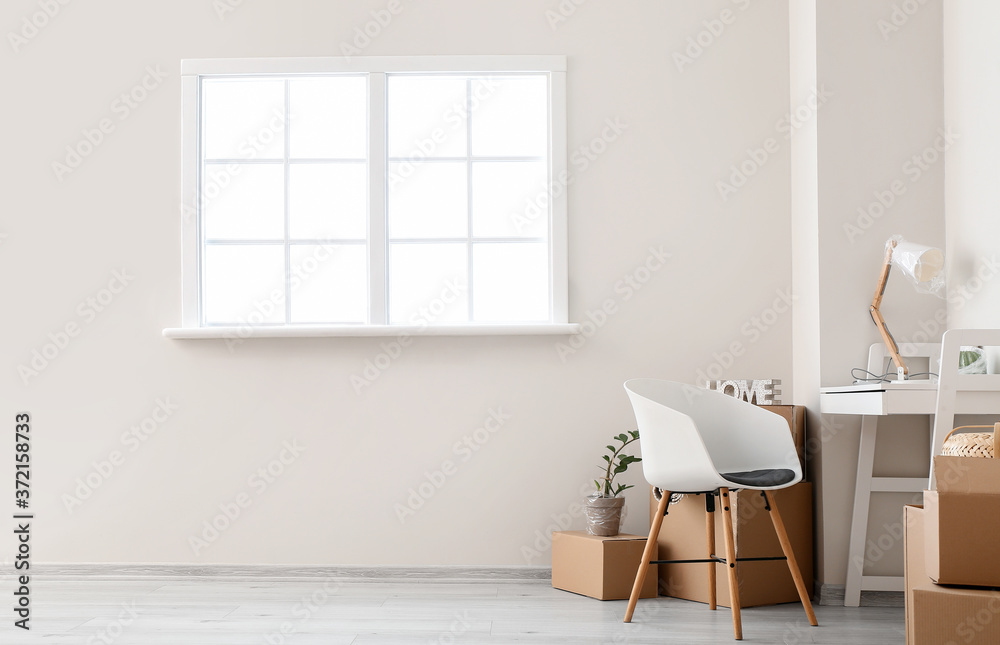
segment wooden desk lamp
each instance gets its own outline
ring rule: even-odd
[[[943,271],[944,263],[943,253],[938,249],[908,242],[897,236],[887,241],[883,265],[870,309],[871,316],[891,356],[897,371],[897,380],[906,380],[908,376],[908,369],[899,352],[898,346],[879,310],[893,263],[916,284],[919,290],[936,293],[944,287]]]

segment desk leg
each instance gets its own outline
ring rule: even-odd
[[[849,548],[849,558],[845,591],[844,606],[855,607],[860,606],[860,598],[865,556],[864,552],[867,533],[877,429],[878,416],[864,415],[862,419],[858,464]]]

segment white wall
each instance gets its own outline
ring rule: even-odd
[[[375,564],[547,564],[548,551],[530,560],[523,552],[579,499],[609,436],[634,427],[621,383],[628,377],[653,376],[694,382],[699,370],[730,377],[791,379],[790,314],[767,312],[790,283],[789,146],[775,127],[789,107],[788,4],[783,2],[637,0],[583,3],[553,29],[545,13],[560,3],[532,1],[403,0],[403,10],[363,51],[369,55],[444,54],[567,54],[570,151],[600,136],[606,119],[621,119],[629,129],[578,178],[569,195],[571,317],[579,322],[610,297],[620,310],[563,363],[551,338],[419,338],[360,396],[348,384],[389,338],[252,340],[230,352],[222,341],[170,341],[159,332],[180,322],[179,61],[183,58],[335,55],[386,1],[247,0],[221,20],[207,0],[71,2],[17,52],[0,55],[8,149],[0,266],[7,306],[0,352],[7,366],[3,380],[5,419],[24,409],[34,414],[34,508],[39,518],[34,544],[36,561]],[[846,127],[839,176],[850,188],[834,206],[842,217],[897,171],[901,159]],[[58,182],[50,166],[103,118],[112,118],[115,130],[71,173]],[[195,557],[187,540],[242,491],[253,501],[227,531]],[[393,509],[447,459],[460,461],[458,471],[402,525]],[[726,202],[715,184],[771,137],[779,150]],[[25,385],[16,370],[71,321],[82,331]],[[631,299],[616,291],[615,286],[660,245],[674,255]],[[146,66],[161,66],[168,78],[122,121],[112,102],[143,79]],[[71,514],[62,501],[116,449],[125,461]],[[178,407],[134,453],[119,438],[168,397]],[[299,441],[304,452],[260,495],[247,479],[276,457],[288,441]],[[843,365],[858,361],[866,332],[863,302],[834,303],[857,314],[831,342],[850,348]],[[465,463],[452,448],[499,408],[511,418]],[[92,322],[78,313],[78,303],[99,295],[117,269],[135,277]],[[847,282],[868,285],[886,228],[865,238]],[[830,80],[852,121],[863,120],[866,94]],[[34,0],[5,1],[0,23],[14,29],[38,8]],[[646,525],[645,488],[629,496],[632,512],[625,529],[641,533]],[[707,46],[680,72],[672,57],[703,31]],[[925,124],[915,122],[888,143],[923,144]],[[915,213],[933,212],[915,190],[909,197]],[[724,10],[732,11],[717,38],[708,31]],[[774,320],[764,332],[751,327],[761,315]],[[742,356],[726,357],[732,343],[742,343]],[[907,293],[892,294],[893,307],[907,301]]]
[[[996,141],[1000,140],[1000,125],[996,117],[1000,108],[1000,45],[996,38],[996,27],[1000,22],[1000,4],[983,0],[946,1],[944,14],[945,112],[948,124],[960,137],[947,156],[947,211],[948,245],[946,255],[950,294],[948,311],[950,327],[977,327],[994,328],[1000,326],[1000,280],[995,279],[1000,272],[1000,192],[997,179],[1000,174],[1000,161],[996,153]]]

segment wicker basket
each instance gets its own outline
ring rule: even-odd
[[[977,457],[996,458],[994,449],[995,437],[1000,431],[1000,422],[992,426],[983,425],[961,426],[954,429],[945,437],[941,455],[946,456]],[[974,432],[954,434],[955,432],[967,428],[992,428],[994,432]]]

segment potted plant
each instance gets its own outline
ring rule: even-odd
[[[614,439],[622,445],[617,446],[610,444],[606,446],[609,453],[601,456],[606,463],[600,466],[605,475],[594,481],[597,489],[596,493],[585,500],[585,513],[587,520],[587,529],[590,534],[601,536],[613,536],[619,534],[625,500],[618,495],[633,486],[614,482],[617,475],[624,473],[630,464],[640,462],[641,458],[622,453],[624,449],[639,438],[638,430],[617,435]]]

